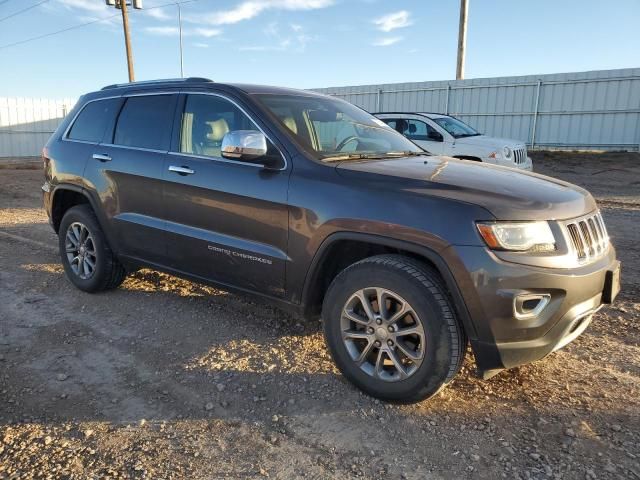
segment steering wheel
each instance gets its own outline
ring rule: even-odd
[[[337,151],[342,151],[343,148],[349,143],[353,141],[358,141],[358,137],[351,135],[353,136],[349,136],[344,139],[337,145],[336,150]]]

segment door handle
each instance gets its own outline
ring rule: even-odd
[[[173,166],[173,165],[168,168],[169,171],[177,173],[181,175],[190,175],[195,173],[196,172],[192,169],[188,167],[184,166]]]
[[[107,162],[112,160],[112,159],[109,155],[105,154],[100,154],[94,153],[92,156],[93,159],[98,160],[102,162]]]

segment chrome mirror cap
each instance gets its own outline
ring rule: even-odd
[[[261,132],[256,130],[237,130],[226,133],[222,139],[221,150],[221,155],[225,158],[250,161],[267,155],[267,143],[265,135]]]

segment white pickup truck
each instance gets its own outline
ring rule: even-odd
[[[374,114],[381,120],[429,152],[435,155],[444,155],[464,159],[473,160],[530,171],[532,171],[532,162],[527,153],[526,144],[514,140],[491,137],[478,132],[457,118],[448,115],[433,113],[408,113],[380,113]]]

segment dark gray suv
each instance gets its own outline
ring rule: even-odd
[[[620,267],[598,208],[588,192],[573,185],[536,174],[446,157],[431,156],[376,118],[346,102],[310,92],[260,86],[218,84],[201,78],[112,85],[83,96],[44,148],[44,203],[59,240],[61,259],[68,277],[81,291],[94,292],[117,287],[129,272],[144,266],[227,289],[260,295],[309,318],[322,317],[327,345],[342,373],[359,388],[383,400],[410,402],[432,396],[456,376],[469,341],[479,370],[487,378],[498,371],[542,358],[581,335],[601,305],[612,302],[619,289]]]

